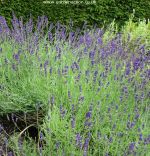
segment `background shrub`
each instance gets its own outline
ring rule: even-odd
[[[94,0],[97,2],[87,5],[86,4],[84,0],[84,4],[57,4],[56,5],[56,0],[52,0],[55,2],[54,4],[44,4],[42,0],[36,0],[38,1],[30,0],[23,1],[21,0],[1,0],[0,3],[0,15],[6,17],[6,21],[7,20],[9,25],[11,25],[12,11],[14,11],[15,15],[18,17],[23,16],[25,21],[29,18],[32,13],[33,19],[35,22],[39,16],[46,15],[50,21],[54,22],[55,23],[57,21],[61,21],[61,23],[68,24],[70,21],[70,17],[73,21],[74,25],[74,27],[80,27],[83,25],[83,21],[88,21],[88,26],[90,26],[94,24],[94,23],[98,25],[99,26],[110,23],[115,19],[118,24],[121,25],[125,23],[129,18],[129,16],[135,9],[135,13],[134,20],[136,23],[139,19],[141,19],[145,18],[148,22],[148,18],[150,17],[150,1],[148,0],[143,0],[145,1],[139,0],[106,0]],[[88,0],[88,2],[93,2],[89,0]],[[68,1],[72,1],[74,0],[70,0]],[[48,1],[51,2],[53,1]]]

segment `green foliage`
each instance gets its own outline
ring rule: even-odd
[[[133,13],[133,10],[135,10],[135,14],[134,21],[138,22],[137,21],[144,18],[147,20],[150,16],[150,1],[148,0],[143,1],[141,0],[126,0],[125,2],[121,0],[96,0],[96,3],[88,4],[87,5],[85,1],[84,0],[82,4],[56,4],[56,0],[54,0],[55,4],[46,4],[41,0],[33,1],[35,0],[28,0],[24,1],[20,0],[6,0],[0,2],[0,15],[6,17],[6,18],[10,26],[11,25],[12,11],[14,11],[15,15],[18,17],[23,16],[25,21],[27,20],[31,13],[35,22],[39,16],[46,15],[49,19],[51,21],[55,23],[59,20],[62,23],[68,25],[70,21],[70,17],[72,19],[74,23],[74,27],[80,27],[83,25],[83,21],[88,21],[88,27],[93,26],[93,24],[97,24],[98,26],[102,26],[105,24],[111,23],[114,19],[119,25],[125,24],[123,23],[128,20],[129,16],[129,15]],[[87,0],[89,1],[87,2],[93,2],[91,1]]]
[[[83,53],[84,47],[82,44],[78,48],[74,47],[72,48],[68,41],[61,42],[55,38],[54,45],[52,45],[45,39],[40,41],[38,53],[30,54],[23,44],[21,47],[15,45],[15,41],[5,41],[1,44],[0,61],[0,114],[14,113],[18,111],[30,112],[32,109],[34,112],[38,104],[42,104],[43,113],[43,123],[38,125],[39,138],[38,143],[34,142],[31,138],[25,139],[19,144],[20,137],[31,124],[18,134],[17,132],[10,136],[8,142],[8,146],[14,151],[16,156],[25,155],[29,156],[31,155],[36,156],[40,154],[44,156],[67,155],[81,156],[86,151],[88,155],[103,155],[108,154],[112,156],[120,155],[124,155],[132,142],[136,143],[136,149],[137,155],[149,155],[148,151],[150,144],[143,144],[149,135],[150,124],[149,123],[149,110],[148,105],[150,102],[148,96],[150,88],[148,76],[145,76],[145,71],[150,69],[146,63],[143,70],[139,69],[133,72],[133,62],[127,59],[121,59],[120,54],[108,56],[107,60],[100,58],[100,62],[91,67],[91,61],[88,54],[92,50],[94,46],[87,49],[87,54]],[[116,53],[121,46],[124,51],[130,46],[129,52],[145,44],[149,43],[150,39],[148,35],[150,30],[149,23],[139,22],[139,25],[134,23],[131,19],[122,30],[123,38],[121,43],[117,43]],[[105,47],[109,51],[113,50],[113,45],[116,34],[117,27],[113,21],[106,31],[102,38],[103,44],[101,45],[96,43],[97,40],[91,30],[91,36],[96,48],[96,55]],[[82,148],[76,143],[77,133],[80,133],[82,140]],[[73,61],[78,62],[79,70],[73,71],[71,68]],[[127,77],[126,73],[128,60],[131,64],[130,73]],[[21,48],[21,52],[19,55],[20,59],[14,59],[14,54]],[[83,148],[87,138],[90,138],[88,148]],[[61,58],[55,59],[58,53],[58,46],[61,50]],[[141,34],[142,40],[138,45],[134,44]],[[69,67],[67,74],[61,72],[65,66]],[[35,117],[39,120],[38,116],[30,115],[31,122]],[[76,82],[77,76],[81,71],[80,79]],[[11,66],[15,64],[18,70],[14,70]],[[139,138],[140,132],[143,136],[142,142]],[[71,125],[74,116],[75,126]],[[95,71],[99,72],[95,80]],[[87,117],[87,112],[91,112],[90,117]],[[92,124],[92,126],[86,126],[87,122]],[[67,95],[70,90],[71,98]],[[131,40],[127,39],[129,33]],[[90,71],[87,77],[86,71]],[[125,48],[122,43],[126,42]],[[49,72],[51,66],[53,70]],[[138,95],[138,100],[134,97]],[[79,100],[83,96],[84,100]],[[4,59],[7,58],[8,64]],[[48,50],[45,48],[46,43]],[[43,136],[39,136],[42,132]],[[3,143],[5,139],[1,139]],[[74,104],[74,109],[71,108]],[[44,64],[48,61],[47,65]],[[6,153],[8,152],[6,147]],[[82,89],[80,90],[80,85]]]

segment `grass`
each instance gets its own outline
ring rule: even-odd
[[[129,155],[137,155],[148,156],[150,147],[150,134],[149,132],[150,126],[149,122],[150,118],[149,114],[150,112],[149,105],[150,101],[149,96],[150,85],[149,46],[149,23],[147,24],[142,21],[135,25],[131,20],[128,21],[119,34],[113,22],[107,30],[96,29],[85,32],[85,34],[77,36],[75,40],[71,42],[71,38],[59,39],[63,34],[63,30],[57,30],[53,37],[54,41],[51,43],[48,39],[47,34],[39,39],[36,35],[40,32],[32,33],[19,43],[18,38],[14,34],[21,29],[17,28],[9,40],[7,35],[1,31],[0,72],[0,112],[1,118],[0,122],[1,126],[1,138],[0,146],[4,149],[0,151],[6,154],[20,156],[24,155],[33,156],[41,155],[46,156],[63,155],[67,156],[72,155],[76,156],[87,155],[101,156],[106,155],[112,156]],[[6,132],[3,119],[8,114],[13,114],[17,117],[11,121],[15,120],[12,129],[17,125],[18,127],[22,124],[21,120],[25,120],[23,127],[20,131],[17,130],[13,133],[6,135]],[[38,130],[38,139],[36,142],[25,132],[34,125]],[[26,120],[24,114],[30,114]],[[20,35],[27,31],[23,30]],[[136,41],[140,38],[139,42]]]

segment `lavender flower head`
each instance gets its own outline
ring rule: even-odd
[[[78,146],[81,150],[82,146],[82,137],[79,132],[78,134],[77,132],[76,137],[76,146]]]

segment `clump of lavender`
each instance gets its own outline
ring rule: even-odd
[[[147,155],[150,141],[149,132],[148,116],[150,109],[149,110],[150,81],[149,56],[147,56],[148,50],[145,45],[148,41],[144,43],[141,42],[138,35],[133,40],[133,32],[123,31],[115,34],[112,24],[108,30],[97,28],[93,30],[79,30],[68,32],[66,28],[58,22],[56,25],[50,24],[45,16],[39,17],[35,30],[33,29],[34,25],[31,18],[24,26],[22,18],[18,19],[13,14],[12,29],[8,28],[5,18],[0,16],[0,40],[2,43],[0,49],[0,114],[6,113],[12,113],[12,120],[15,124],[20,118],[13,116],[14,112],[34,112],[38,105],[38,120],[42,121],[38,128],[42,128],[42,132],[39,137],[39,142],[43,145],[39,147],[39,151],[34,149],[38,144],[29,139],[24,142],[19,148],[27,155],[31,153],[43,155],[60,155],[64,154],[69,155],[119,155],[140,154],[142,148],[144,150],[142,154]],[[27,121],[34,122],[37,116],[31,115]],[[13,144],[14,150],[18,152],[18,140],[17,145]],[[0,135],[3,131],[2,125],[0,128]],[[2,140],[8,144],[4,138]]]

